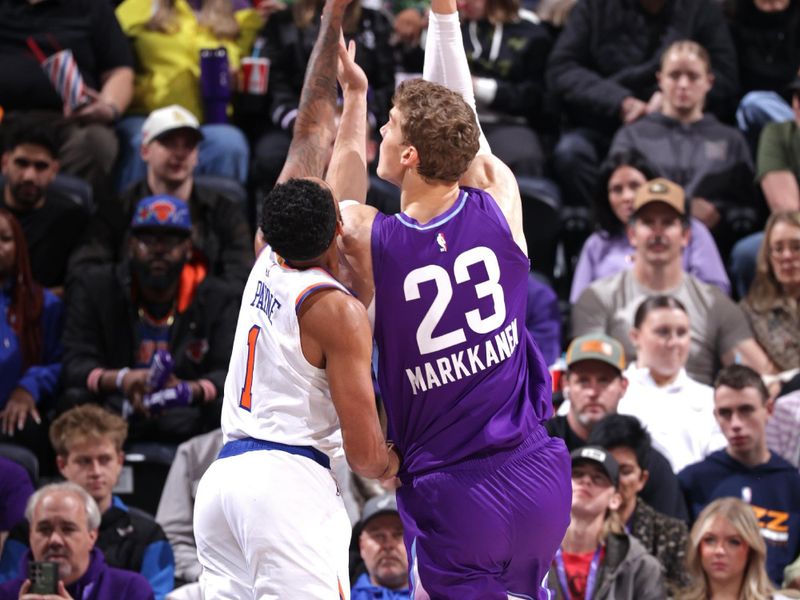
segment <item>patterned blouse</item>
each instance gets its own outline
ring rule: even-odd
[[[795,299],[783,298],[777,300],[772,307],[764,311],[758,312],[746,300],[742,300],[740,304],[748,319],[756,340],[779,370],[783,371],[800,367],[800,307]]]

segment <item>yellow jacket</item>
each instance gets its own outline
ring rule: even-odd
[[[203,122],[203,110],[199,87],[200,65],[199,57],[201,49],[226,48],[231,71],[238,71],[241,58],[247,55],[263,22],[255,9],[237,10],[235,17],[240,26],[240,34],[237,40],[223,40],[216,38],[212,32],[198,24],[194,11],[186,0],[175,0],[176,26],[174,32],[166,33],[147,29],[146,25],[153,11],[156,0],[125,0],[116,8],[116,15],[124,32],[130,39],[136,55],[136,67],[133,99],[127,114],[149,114],[152,110],[173,104],[181,104]]]

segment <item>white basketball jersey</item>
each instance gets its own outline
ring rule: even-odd
[[[336,288],[348,293],[346,288],[320,267],[297,271],[282,264],[268,245],[261,252],[250,274],[243,296],[225,388],[221,423],[225,442],[248,437],[291,445],[312,446],[325,453],[331,458],[339,458],[343,455],[340,425],[330,394],[326,372],[308,363],[302,351],[297,311],[308,296],[319,289]]]

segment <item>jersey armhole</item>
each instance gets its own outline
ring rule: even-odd
[[[299,313],[301,307],[304,301],[313,294],[318,291],[321,291],[325,289],[336,289],[342,291],[346,291],[341,287],[333,283],[323,282],[319,282],[309,286],[300,292],[295,301],[295,314]]]

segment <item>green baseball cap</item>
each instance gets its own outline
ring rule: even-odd
[[[576,337],[569,346],[566,355],[567,369],[578,362],[588,360],[597,360],[610,365],[621,372],[625,369],[626,364],[624,350],[619,341],[602,333],[595,333]]]

